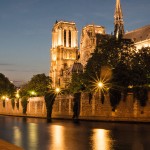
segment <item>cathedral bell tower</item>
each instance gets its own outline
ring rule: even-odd
[[[60,21],[54,24],[52,31],[52,47],[50,50],[50,57],[51,61],[50,68],[50,76],[52,79],[52,85],[54,89],[56,87],[65,88],[68,82],[69,78],[67,72],[69,69],[73,64],[77,58],[78,52],[78,32],[76,28],[76,26],[74,22],[70,22]]]
[[[114,16],[114,34],[117,39],[123,36],[124,34],[124,28],[123,15],[121,6],[120,1],[121,0],[116,0],[116,4]]]

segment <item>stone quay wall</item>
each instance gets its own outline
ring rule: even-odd
[[[150,122],[150,91],[148,95],[148,100],[146,105],[145,107],[141,107],[138,101],[133,98],[133,94],[129,93],[126,100],[125,101],[121,100],[115,111],[112,111],[108,95],[105,95],[105,100],[103,104],[101,102],[100,98],[97,94],[93,95],[93,97],[91,101],[89,101],[89,98],[87,93],[83,93],[81,96],[80,105],[80,114],[79,119],[88,120],[109,121],[118,121],[139,122]],[[3,102],[1,99],[0,104],[0,114],[7,115],[22,116],[43,117],[45,118],[47,115],[46,107],[44,99],[44,97],[32,97],[28,99],[27,112],[24,116],[22,112],[22,108],[20,100],[19,101],[19,107],[20,108],[16,107],[16,100],[14,110],[12,107],[11,100],[9,100],[5,101],[5,107],[3,107]],[[69,95],[66,96],[62,95],[64,96],[59,95],[55,100],[53,107],[52,116],[52,118],[56,118],[71,119],[73,114],[73,97]]]

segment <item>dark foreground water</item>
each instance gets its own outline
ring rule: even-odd
[[[82,121],[78,123],[73,123],[72,121],[58,120],[54,120],[53,119],[51,123],[47,123],[46,119],[25,118],[17,117],[10,117],[0,116],[0,138],[17,145],[27,150],[150,150],[150,124],[131,124],[115,123],[93,122],[86,122]]]

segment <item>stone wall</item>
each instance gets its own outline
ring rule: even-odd
[[[44,97],[31,97],[33,98],[29,98],[28,101],[27,107],[27,111],[26,115],[29,116],[42,117],[46,117],[46,107],[44,101]],[[13,109],[11,102],[11,100],[5,100],[5,107],[3,107],[3,102],[4,101],[0,100],[0,114],[13,115],[21,116],[23,115],[22,111],[23,113],[23,109],[21,104],[21,100],[19,100],[19,107],[17,107],[17,100],[15,100],[15,106]]]
[[[105,100],[103,104],[102,103],[100,98],[97,94],[93,95],[93,97],[91,101],[89,101],[88,95],[89,94],[85,93],[81,95],[80,106],[80,119],[91,120],[113,121],[135,121],[146,122],[150,122],[150,92],[149,92],[147,105],[145,107],[141,107],[138,101],[134,99],[132,94],[130,92],[128,95],[126,100],[125,101],[121,100],[120,104],[117,107],[115,111],[112,111],[108,95],[105,95]],[[74,97],[66,95],[68,96],[57,96],[57,97],[53,106],[53,110],[52,115],[53,118],[67,118],[71,119],[73,114],[73,98]],[[46,117],[46,108],[45,104],[44,97],[34,97],[28,99],[27,113],[26,114],[27,116],[40,117]],[[3,103],[1,99],[0,104],[0,114],[23,116],[21,103],[19,100],[19,110],[16,106],[16,102],[15,104],[15,108],[13,109],[12,107],[11,100],[7,100],[5,106],[6,107],[3,107]]]

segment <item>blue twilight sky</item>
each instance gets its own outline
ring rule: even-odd
[[[51,46],[51,31],[52,27],[56,20],[74,21],[76,23],[79,34],[79,38],[82,27],[88,24],[93,24],[105,26],[107,33],[113,32],[113,20],[115,4],[115,0],[0,0],[0,73],[2,73],[11,80],[16,81],[13,83],[18,84],[23,83],[31,79],[33,75],[41,73],[48,75],[50,65],[49,50]],[[126,31],[129,31],[145,25],[150,24],[150,0],[121,0],[122,7],[124,16],[125,28]]]

